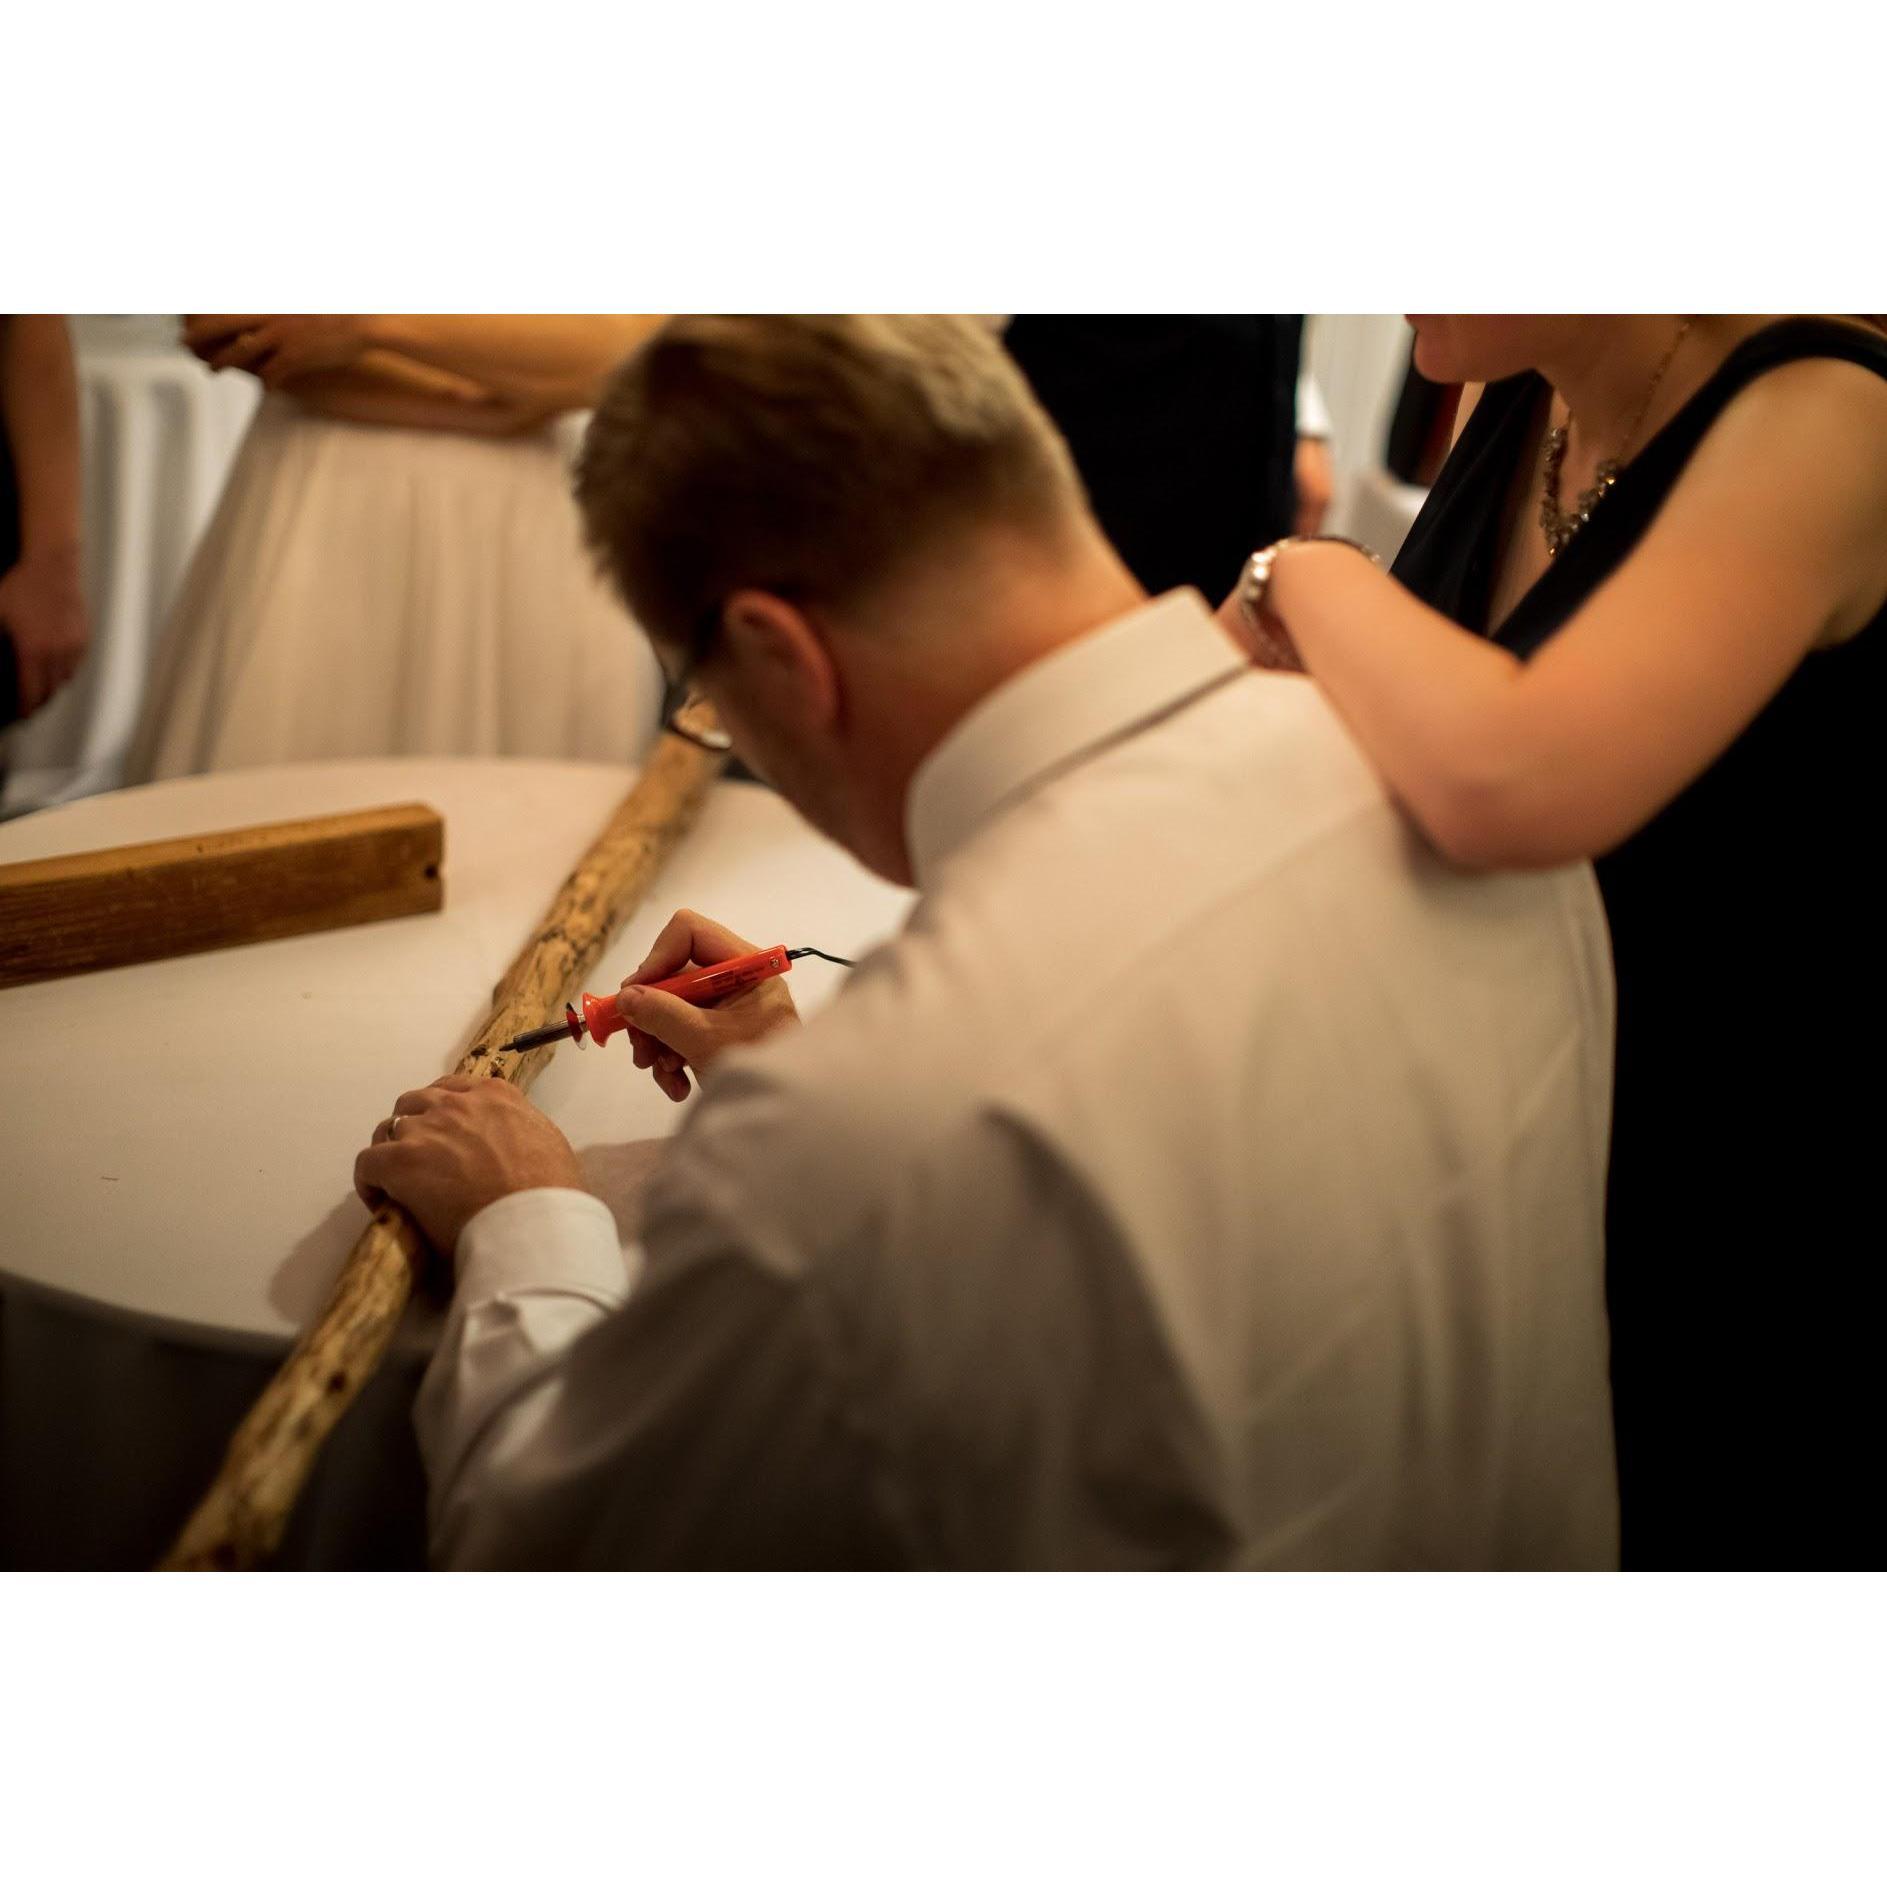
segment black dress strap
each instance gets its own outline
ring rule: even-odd
[[[1580,531],[1576,555],[1561,554],[1494,633],[1502,645],[1525,658],[1543,644],[1636,546],[1704,438],[1732,400],[1762,375],[1805,358],[1847,360],[1887,378],[1887,340],[1842,323],[1809,316],[1772,323],[1745,339],[1624,468],[1613,488]]]
[[[1753,381],[1781,366],[1809,358],[1846,360],[1887,378],[1887,337],[1824,317],[1794,317],[1769,324],[1744,339],[1622,471],[1616,484],[1579,533],[1575,546],[1552,563],[1494,633],[1498,641],[1523,657],[1536,651],[1637,544],[1695,450],[1729,403]],[[1541,423],[1550,394],[1544,378],[1530,371],[1487,386],[1392,569],[1411,590],[1465,628],[1489,634],[1489,609],[1516,478],[1524,461],[1528,437]]]
[[[1462,627],[1485,634],[1514,478],[1545,392],[1544,380],[1530,372],[1487,384],[1445,461],[1390,570],[1411,592]]]

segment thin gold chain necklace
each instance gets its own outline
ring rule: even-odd
[[[1645,417],[1667,371],[1693,324],[1694,317],[1686,317],[1652,376],[1617,453],[1598,462],[1592,484],[1582,491],[1570,509],[1562,509],[1558,499],[1561,471],[1572,416],[1569,407],[1567,420],[1549,430],[1542,445],[1541,461],[1543,482],[1540,509],[1540,523],[1550,559],[1557,555],[1585,523],[1616,482]]]

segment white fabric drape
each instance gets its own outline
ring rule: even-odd
[[[230,768],[320,759],[417,755],[513,756],[632,762],[646,749],[657,724],[661,677],[643,637],[595,575],[582,544],[562,436],[551,429],[502,440],[312,417],[283,395],[264,400],[163,632],[127,768],[130,783]]]

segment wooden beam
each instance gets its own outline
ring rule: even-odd
[[[0,867],[0,987],[436,910],[443,904],[443,821],[436,811],[419,803],[399,805],[35,860]]]
[[[404,1212],[390,1203],[377,1212],[346,1262],[326,1309],[297,1345],[233,1437],[222,1468],[162,1565],[167,1570],[240,1570],[262,1566],[272,1557],[325,1439],[379,1362],[409,1298],[426,1251],[423,1235]],[[688,830],[726,758],[664,735],[639,780],[564,884],[546,915],[493,993],[493,1008],[456,1072],[485,1073],[527,1089],[552,1052],[543,1048],[522,1057],[500,1052],[502,1043],[558,1014],[636,906],[674,846]]]

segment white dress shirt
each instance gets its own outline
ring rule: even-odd
[[[1296,433],[1299,438],[1329,439],[1333,430],[1330,413],[1317,382],[1308,372],[1298,378],[1295,395]]]
[[[1615,1563],[1616,1521],[1601,1264],[1613,1004],[1606,928],[1589,871],[1459,876],[1413,836],[1313,684],[1248,669],[1196,596],[1176,591],[1028,667],[976,707],[921,766],[906,811],[920,894],[905,931],[864,963],[826,1014],[716,1064],[651,1184],[640,1249],[624,1256],[608,1210],[572,1191],[515,1194],[476,1216],[461,1239],[458,1296],[418,1409],[438,1558],[462,1565],[1001,1567],[1600,1567]]]

